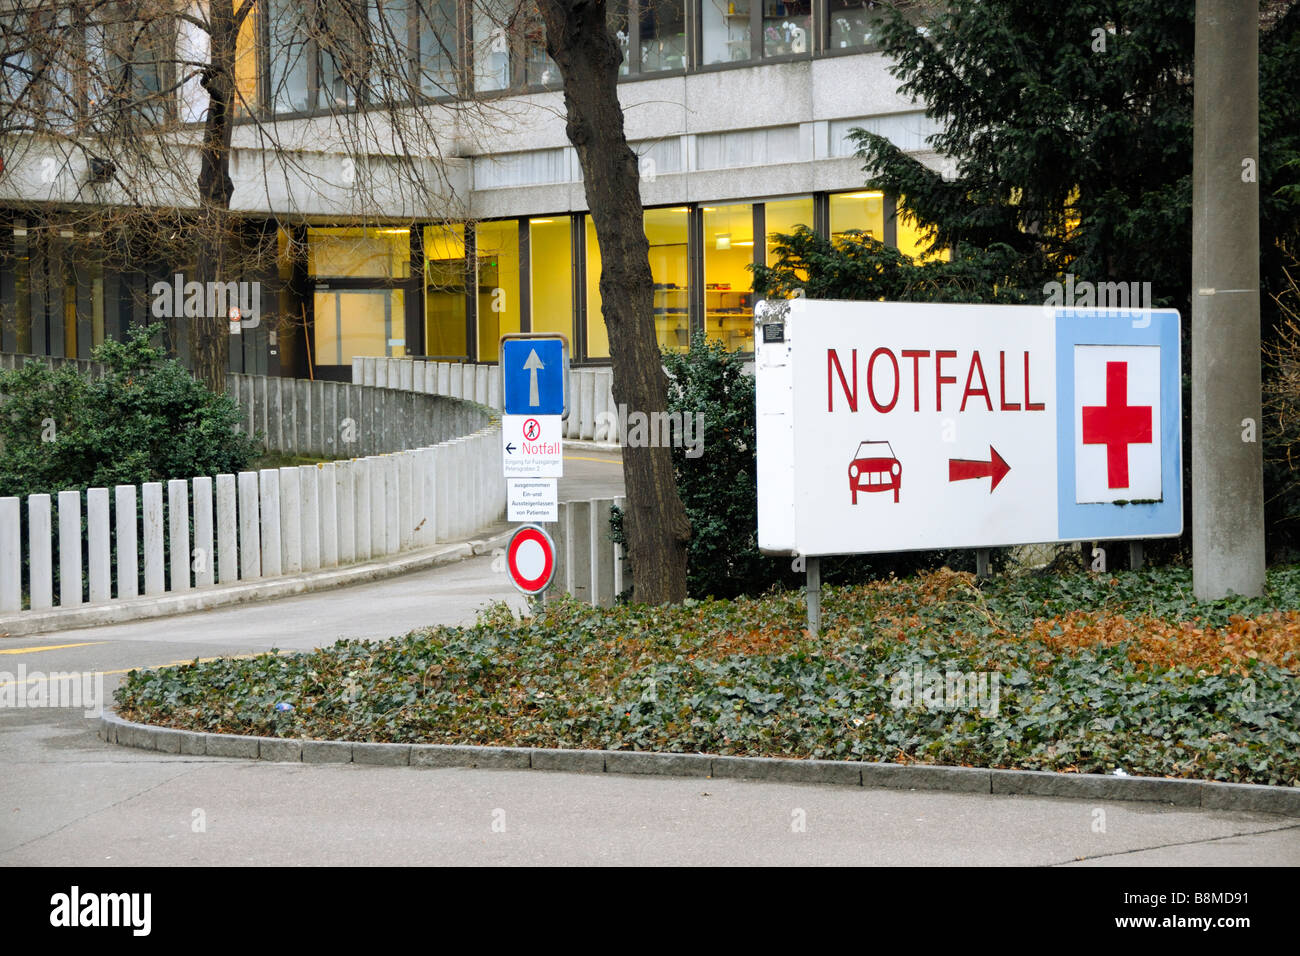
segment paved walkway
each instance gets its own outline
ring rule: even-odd
[[[1300,861],[1300,820],[1275,816],[1045,798],[873,790],[747,781],[506,771],[280,764],[151,754],[105,745],[79,710],[3,709],[0,720],[0,865],[41,864],[125,865],[453,863],[510,864],[547,863],[788,863],[1297,865]],[[0,671],[100,671],[110,694],[126,670],[215,655],[316,647],[343,637],[382,638],[430,624],[470,624],[478,608],[494,599],[524,605],[486,555],[457,564],[339,590],[170,618],[0,641]],[[581,451],[567,462],[562,497],[590,497],[617,492],[622,476],[604,453]]]

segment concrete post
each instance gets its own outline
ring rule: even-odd
[[[238,505],[240,569],[240,580],[254,580],[261,577],[261,532],[259,490],[259,475],[255,472],[241,472],[237,477],[239,501]]]
[[[137,554],[137,500],[135,485],[117,485],[114,490],[116,541],[117,595],[118,600],[135,598],[138,594],[139,586],[138,578],[139,568]]]
[[[87,515],[89,599],[92,604],[111,600],[111,555],[109,494],[107,488],[89,488],[87,492]]]
[[[1232,0],[1196,0],[1193,185],[1192,383],[1191,388],[1193,586],[1198,600],[1214,600],[1233,593],[1250,596],[1262,595],[1265,579],[1265,559],[1261,446],[1258,440],[1261,405],[1259,270],[1258,127],[1258,13],[1255,5]]]
[[[60,577],[59,600],[60,607],[72,607],[82,605],[81,573],[82,569],[81,554],[81,497],[79,491],[63,491],[58,493],[58,524]]]
[[[216,516],[217,578],[222,585],[238,581],[238,525],[236,501],[236,477],[231,474],[219,474],[216,479]]]
[[[211,585],[215,582],[215,557],[213,547],[214,530],[213,517],[212,478],[208,477],[196,477],[190,482],[193,500],[195,566],[194,564],[194,586],[199,587]]]
[[[21,611],[22,590],[21,585],[21,503],[19,497],[0,497],[0,611]]]
[[[142,487],[144,574],[145,596],[161,595],[165,590],[163,501],[161,482],[147,482]]]
[[[29,580],[30,608],[35,611],[53,608],[52,544],[51,496],[47,494],[36,494],[28,497],[29,524]]]

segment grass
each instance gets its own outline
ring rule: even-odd
[[[596,609],[563,600],[520,622],[503,605],[490,608],[473,627],[425,629],[385,642],[345,641],[311,653],[216,661],[130,675],[117,694],[122,716],[155,724],[207,731],[327,739],[644,750],[873,760],[1160,776],[1300,785],[1300,567],[1272,569],[1267,597],[1197,604],[1186,569],[996,579],[981,586],[969,575],[946,571],[823,591],[823,634],[814,640],[803,631],[804,604],[797,591],[731,601],[688,601],[679,606]],[[983,680],[984,698],[957,698],[947,685],[958,676],[966,689]]]

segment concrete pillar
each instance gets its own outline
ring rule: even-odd
[[[240,472],[237,477],[238,493],[239,551],[240,580],[254,580],[262,576],[261,553],[260,490],[258,472]]]
[[[138,577],[139,569],[137,553],[137,525],[136,488],[132,485],[119,485],[114,487],[114,502],[115,522],[117,599],[121,600],[135,598],[138,594],[139,586]]]
[[[109,493],[107,488],[89,488],[87,492],[87,519],[89,598],[90,603],[99,603],[111,600],[111,549]]]
[[[191,559],[189,515],[188,483],[182,479],[172,479],[167,482],[168,499],[169,557],[170,572],[169,591],[176,592],[190,589],[190,563]]]
[[[302,502],[299,470],[295,467],[281,467],[279,472],[281,558],[281,572],[285,574],[295,574],[302,572]]]
[[[370,552],[373,557],[380,557],[386,554],[387,530],[387,507],[385,471],[382,459],[376,456],[367,459],[370,475]]]
[[[259,481],[261,548],[261,569],[263,576],[271,577],[281,575],[283,566],[280,490],[279,484],[280,474],[277,469],[264,469],[258,472]]]
[[[336,472],[338,465],[333,462],[326,462],[319,466],[317,479],[319,502],[320,567],[329,568],[337,566],[339,562],[337,497],[338,487]]]
[[[81,574],[82,570],[81,551],[82,532],[81,527],[80,491],[63,491],[58,493],[58,522],[60,578],[59,599],[60,607],[73,607],[83,604]]]
[[[359,562],[368,560],[372,557],[371,496],[372,460],[367,457],[350,462],[353,467],[355,560]]]
[[[1198,600],[1214,600],[1233,593],[1255,597],[1264,593],[1265,571],[1262,470],[1259,272],[1258,121],[1258,12],[1255,5],[1232,0],[1197,0],[1194,83],[1192,382],[1191,388],[1193,585]]]
[[[236,477],[232,474],[219,474],[216,479],[216,533],[217,561],[216,568],[219,582],[223,584],[235,583],[238,579],[238,513],[236,501]]]
[[[300,508],[301,520],[300,532],[301,538],[301,554],[302,570],[307,571],[318,570],[321,566],[321,542],[320,538],[321,518],[319,479],[318,468],[314,465],[303,465],[297,469],[301,504]]]
[[[21,611],[22,592],[21,503],[17,496],[0,498],[0,611]]]
[[[163,485],[159,482],[147,482],[142,487],[142,536],[144,563],[144,592],[146,596],[160,595],[166,591],[165,568]]]
[[[357,557],[355,526],[356,518],[355,463],[351,461],[341,461],[334,464],[336,522],[338,542],[338,563],[343,566],[353,563]]]
[[[414,537],[414,517],[421,505],[416,500],[417,491],[414,480],[414,452],[402,452],[396,456],[398,485],[397,495],[399,550],[406,551],[411,549]]]
[[[33,611],[53,608],[52,520],[51,497],[48,493],[28,496],[29,530],[29,585],[30,607]]]
[[[212,481],[211,477],[195,477],[192,481],[194,528],[194,587],[210,586],[215,583],[216,572],[213,542],[214,536]]]

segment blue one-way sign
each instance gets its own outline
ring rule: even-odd
[[[566,412],[567,357],[566,341],[560,337],[521,337],[505,337],[501,344],[501,363],[504,394],[504,413],[511,415],[562,415]]]

